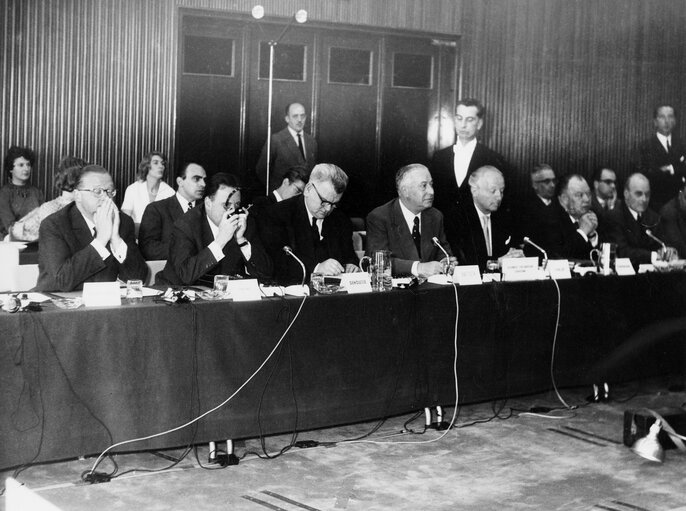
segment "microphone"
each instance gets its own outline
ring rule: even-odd
[[[302,269],[302,277],[301,286],[304,286],[304,284],[306,276],[306,269],[304,264],[293,252],[290,246],[286,245],[284,246],[283,246],[282,250],[297,261],[300,265]]]
[[[523,240],[525,244],[528,244],[537,249],[538,251],[542,253],[544,257],[543,260],[543,269],[545,269],[547,265],[548,260],[548,256],[546,251],[541,247],[532,241],[528,236],[523,236]]]
[[[442,246],[440,242],[437,237],[434,236],[432,239],[434,245],[440,249],[446,257],[447,263],[446,267],[445,268],[445,273],[449,275],[450,263],[450,257],[447,252]]]
[[[654,235],[650,229],[646,229],[645,232],[649,237],[658,243],[662,246],[662,248],[666,250],[666,244]]]

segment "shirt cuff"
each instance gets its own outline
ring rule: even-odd
[[[95,238],[94,238],[91,243],[90,245],[94,248],[95,248],[98,253],[103,261],[109,257],[110,253],[104,245]]]
[[[222,260],[224,258],[224,254],[222,249],[218,244],[216,241],[214,241],[208,245],[208,247],[212,253],[214,257],[217,262]]]
[[[122,239],[117,247],[113,247],[110,244],[110,248],[112,255],[116,258],[119,263],[123,263],[126,258],[127,254],[128,248],[127,244]]]
[[[419,261],[414,261],[411,268],[411,274],[414,276],[418,277],[418,269]]]

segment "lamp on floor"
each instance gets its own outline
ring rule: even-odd
[[[662,421],[659,419],[651,425],[648,435],[637,440],[631,448],[632,451],[645,459],[661,463],[664,462],[665,456],[664,450],[658,439],[658,435],[662,427]]]

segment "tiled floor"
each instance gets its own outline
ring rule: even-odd
[[[668,449],[664,465],[645,461],[622,444],[624,410],[641,408],[682,407],[686,401],[686,392],[668,392],[666,385],[627,384],[613,387],[614,400],[569,410],[561,408],[546,414],[521,413],[535,406],[560,407],[554,393],[461,407],[453,430],[410,434],[407,430],[422,431],[424,415],[407,424],[412,415],[391,418],[380,425],[371,423],[300,433],[297,440],[313,440],[321,444],[311,448],[292,448],[276,459],[264,460],[245,451],[261,451],[259,440],[236,441],[236,455],[244,456],[239,465],[213,470],[202,469],[192,452],[172,469],[146,473],[139,469],[161,469],[172,462],[156,453],[140,453],[115,456],[120,473],[136,469],[107,483],[90,485],[80,482],[80,473],[90,469],[95,459],[79,460],[29,467],[17,479],[62,510],[144,509],[149,510],[186,509],[295,510],[397,510],[589,509],[627,511],[686,510],[686,453]],[[566,403],[584,405],[589,388],[562,391]],[[266,438],[267,451],[274,454],[292,441],[290,435]],[[207,446],[199,446],[197,459],[206,464]],[[371,432],[362,442],[342,442]],[[181,454],[182,450],[164,451],[164,455],[172,458]],[[112,465],[108,460],[97,469],[111,471]],[[446,419],[450,420],[453,408],[446,408]]]

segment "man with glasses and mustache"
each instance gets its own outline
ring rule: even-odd
[[[191,209],[177,220],[174,225],[169,244],[169,255],[165,267],[157,276],[158,282],[175,285],[190,285],[199,284],[212,287],[215,274],[235,275],[263,280],[269,280],[272,272],[272,263],[265,251],[248,214],[241,206],[241,193],[239,181],[233,174],[217,173],[211,177],[206,189],[206,196],[200,205]]]
[[[147,267],[135,241],[134,223],[130,217],[120,212],[112,200],[116,194],[112,178],[104,167],[97,165],[88,165],[81,170],[74,192],[74,202],[45,219],[41,224],[39,232],[39,275],[36,289],[43,291],[69,291],[82,288],[84,282],[97,282],[136,279],[146,279]]]
[[[593,174],[593,184],[594,192],[592,198],[591,208],[602,221],[607,213],[621,205],[621,199],[617,197],[616,174],[612,169],[605,167],[598,167]]]
[[[329,275],[359,271],[358,265],[359,261],[354,250],[352,240],[352,226],[348,217],[337,208],[348,184],[348,177],[342,169],[332,164],[318,164],[314,168],[302,194],[275,204],[260,221],[260,234],[274,262],[274,276],[280,284],[300,283],[303,277],[302,269],[296,260],[283,251],[283,247],[288,246],[296,256],[302,260],[306,270],[305,281],[313,271]]]

